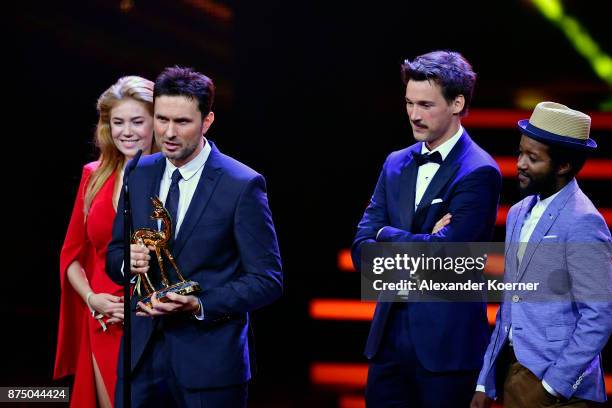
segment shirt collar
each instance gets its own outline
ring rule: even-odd
[[[190,161],[179,168],[179,172],[184,180],[188,180],[195,175],[206,162],[212,150],[209,142],[205,138],[204,140],[205,143],[203,148],[197,156]],[[166,158],[166,163],[165,176],[171,180],[172,174],[177,167],[175,166]]]
[[[422,143],[421,154],[432,153],[436,151],[439,151],[444,161],[448,155],[459,139],[463,133],[464,129],[460,124],[458,131],[449,139],[434,149],[430,151],[427,147],[425,142]]]

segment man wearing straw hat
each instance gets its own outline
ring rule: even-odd
[[[604,219],[578,185],[575,177],[585,163],[588,154],[597,148],[595,141],[589,137],[590,116],[557,103],[541,102],[536,107],[530,119],[518,121],[518,127],[522,134],[517,165],[520,190],[526,197],[511,208],[506,221],[505,282],[539,282],[543,289],[532,293],[515,291],[504,293],[504,301],[497,315],[495,328],[483,362],[471,408],[489,407],[493,398],[503,394],[504,408],[559,407],[590,407],[606,400],[600,352],[605,345],[612,329],[612,307],[610,285],[612,274],[611,235]]]

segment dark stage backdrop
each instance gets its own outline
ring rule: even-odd
[[[455,49],[467,56],[479,76],[473,104],[473,120],[465,125],[475,140],[495,156],[511,160],[504,179],[502,203],[505,207],[519,200],[512,165],[520,137],[509,118],[533,107],[538,100],[553,100],[590,113],[612,108],[611,74],[600,76],[567,35],[532,2],[432,2],[373,3],[302,1],[241,2],[202,0],[162,1],[96,0],[44,2],[23,1],[15,3],[5,39],[3,81],[8,109],[3,125],[4,186],[2,234],[5,286],[3,296],[10,312],[3,322],[4,349],[0,385],[62,385],[51,381],[56,336],[59,295],[58,257],[83,164],[96,158],[91,139],[96,121],[96,98],[121,75],[136,74],[152,79],[167,65],[189,65],[211,76],[217,85],[216,119],[208,137],[226,152],[266,175],[285,271],[285,295],[279,302],[254,314],[259,373],[251,388],[253,407],[361,406],[365,361],[361,354],[368,329],[367,317],[323,319],[312,311],[319,299],[359,300],[359,276],[338,264],[339,253],[349,246],[386,155],[413,142],[403,103],[404,89],[398,72],[401,61],[435,49]],[[562,13],[575,19],[604,56],[612,54],[608,23],[610,8],[603,2],[563,1]],[[608,166],[595,177],[580,183],[599,208],[612,208],[612,198],[608,192],[612,167]],[[612,160],[612,113],[600,114],[592,135],[601,147],[597,158]],[[496,120],[486,123],[491,108],[504,110]],[[606,370],[612,374],[610,352],[605,350]],[[496,228],[495,239],[503,240],[503,223]]]

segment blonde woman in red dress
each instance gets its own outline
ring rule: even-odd
[[[122,287],[111,281],[105,272],[106,253],[111,234],[123,177],[123,170],[127,162],[142,148],[144,155],[156,150],[153,140],[153,82],[137,76],[128,76],[120,79],[100,96],[97,105],[99,116],[95,138],[100,153],[99,160],[85,165],[65,240],[60,257],[61,299],[59,329],[54,374],[55,379],[68,375],[75,375],[70,407],[96,407],[96,402],[102,408],[111,407],[115,390],[118,353],[122,333],[123,307]]]

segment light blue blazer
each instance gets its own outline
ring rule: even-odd
[[[498,312],[495,327],[483,361],[477,384],[484,386],[488,397],[496,398],[495,379],[496,360],[508,337],[511,325],[514,351],[518,361],[565,398],[576,397],[588,400],[603,402],[606,398],[600,352],[606,344],[612,329],[612,239],[605,221],[574,179],[559,192],[542,215],[531,236],[520,265],[517,258],[518,243],[523,222],[527,213],[536,201],[533,195],[512,206],[507,218],[505,246],[505,282],[530,282],[539,283],[538,291],[505,291],[503,303]]]

